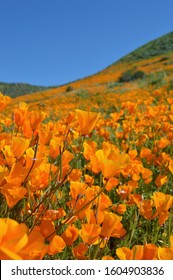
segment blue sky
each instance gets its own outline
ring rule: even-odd
[[[140,46],[169,32],[173,31],[173,0],[116,0],[8,0],[0,0],[0,82],[23,82],[38,85],[60,85],[95,73],[103,69]]]

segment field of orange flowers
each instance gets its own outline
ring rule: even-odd
[[[44,99],[44,106],[37,105],[37,95],[35,95],[35,103],[25,102],[21,99],[19,103],[0,93],[0,229],[0,259],[47,259],[68,259],[89,260],[93,259],[106,260],[112,259],[129,260],[158,260],[173,259],[173,106],[173,91],[164,88],[150,90],[130,89],[124,94],[112,92],[98,94],[98,84],[96,89],[88,90],[87,96],[83,95],[83,99],[71,91],[58,98]]]

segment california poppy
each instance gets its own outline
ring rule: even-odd
[[[77,245],[78,246],[73,247],[72,252],[73,250],[73,254],[76,259],[82,260],[86,260],[87,258],[85,255],[88,250],[88,246],[85,244],[81,242]]]
[[[62,237],[58,235],[55,235],[48,246],[48,247],[47,251],[49,255],[54,255],[63,251],[63,250],[66,246],[66,245]]]
[[[89,135],[95,126],[100,116],[100,113],[94,112],[89,112],[76,109],[76,111],[79,123],[80,130],[80,134],[84,136],[85,136]]]
[[[82,224],[82,228],[79,232],[80,235],[82,239],[85,243],[89,245],[94,244],[97,240],[98,242],[99,235],[101,231],[101,227],[97,224]]]
[[[14,109],[14,114],[13,112],[14,116],[13,114],[15,124],[19,127],[20,126],[22,126],[24,122],[27,117],[28,113],[28,107],[27,103],[23,102],[20,102],[18,106],[18,108]]]
[[[3,260],[19,260],[23,258],[20,255],[20,250],[26,245],[28,241],[28,237],[27,235],[28,229],[25,224],[18,224],[17,221],[7,218],[3,219],[0,219],[0,259]]]
[[[0,111],[1,111],[10,103],[11,99],[9,96],[3,95],[0,91]]]
[[[129,156],[126,154],[121,154],[118,152],[113,150],[109,150],[101,149],[103,150],[99,150],[96,152],[96,156],[98,160],[99,164],[99,166],[102,172],[104,177],[108,179],[115,176],[116,173],[122,169],[126,167],[129,161]]]
[[[73,225],[69,225],[66,229],[62,234],[61,236],[65,242],[67,244],[65,245],[71,246],[78,237],[78,234],[79,230]]]

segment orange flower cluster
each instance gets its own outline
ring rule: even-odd
[[[17,99],[10,102],[10,98],[0,94],[1,121],[0,126],[0,216],[0,259],[7,259],[108,259],[137,260],[151,259],[160,260],[173,258],[173,190],[172,185],[173,163],[172,155],[173,127],[173,92],[162,88],[149,92],[143,89],[129,90],[125,95],[109,91],[109,96],[105,91],[105,84],[100,84],[100,96],[96,90],[93,80],[85,80],[84,87],[89,86],[93,89],[88,90],[88,96],[83,104],[82,98],[74,92],[65,93],[55,92],[50,104],[48,92],[42,93],[42,97],[45,101],[46,110],[36,102],[37,94],[33,103],[26,103],[21,97],[16,106]],[[103,82],[101,75],[98,80]],[[80,89],[79,84],[73,84]]]

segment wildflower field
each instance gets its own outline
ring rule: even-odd
[[[41,259],[50,260],[54,259],[105,260],[113,259],[118,260],[158,260],[173,259],[173,101],[173,90],[169,89],[166,83],[158,86],[152,84],[140,87],[135,83],[118,84],[113,82],[115,78],[115,73],[107,70],[103,74],[76,82],[69,87],[65,86],[45,92],[22,96],[13,99],[0,93],[0,250],[0,259]]]

